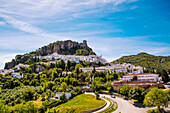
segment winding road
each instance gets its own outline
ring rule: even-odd
[[[124,113],[145,113],[151,108],[144,108],[146,107],[143,108],[137,107],[125,100],[117,97],[115,98],[111,98],[111,96],[109,95],[104,94],[100,94],[101,97],[104,96],[116,102],[117,102],[118,106],[118,108],[112,113],[121,113],[119,112]],[[94,93],[87,93],[85,94],[90,94],[94,95]],[[105,106],[102,110],[106,108]],[[111,104],[109,103],[107,102],[107,104]]]

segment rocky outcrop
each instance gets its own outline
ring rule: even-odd
[[[13,58],[11,62],[9,62],[5,63],[5,69],[9,69],[16,66],[16,65],[20,63],[24,63],[26,61],[31,57],[33,56],[30,55],[16,55],[14,60]]]
[[[5,69],[9,69],[13,67],[17,64],[16,61],[13,60],[13,61],[5,63]]]
[[[41,48],[36,51],[36,55],[46,55],[51,54],[55,52],[57,52],[59,54],[68,54],[72,55],[75,54],[77,49],[83,49],[81,48],[86,49],[92,51],[92,49],[87,46],[87,41],[85,40],[84,39],[83,43],[79,43],[74,41],[68,40],[64,41],[58,41],[54,43],[48,45]]]
[[[31,66],[31,67],[34,73],[35,72],[36,73],[41,72],[45,70],[45,66],[44,68],[43,66],[38,64],[35,64]]]

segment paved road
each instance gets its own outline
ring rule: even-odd
[[[145,113],[151,108],[142,108],[136,107],[128,102],[128,101],[125,100],[117,97],[115,98],[111,98],[110,95],[100,94],[101,98],[103,96],[108,97],[108,98],[113,100],[117,102],[118,106],[118,108],[112,113],[120,113],[118,112],[125,113]],[[87,93],[90,94],[94,94],[92,93]]]
[[[118,106],[118,108],[113,112],[116,113],[120,113],[118,112],[125,113],[145,113],[150,109],[148,108],[142,108],[136,107],[128,102],[129,101],[124,100],[120,98],[115,97],[117,98],[111,98],[110,96],[110,99],[112,99],[117,102]]]

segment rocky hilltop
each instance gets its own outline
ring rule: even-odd
[[[57,54],[68,55],[86,55],[84,56],[89,55],[93,55],[95,54],[91,48],[89,47],[88,47],[86,39],[85,41],[84,39],[83,43],[79,43],[74,41],[68,40],[64,41],[59,41],[52,43],[48,44],[50,45],[44,46],[35,51],[31,52],[31,54],[41,55],[42,56],[54,53],[55,52],[59,53]]]
[[[35,51],[30,52],[29,54],[21,55],[16,55],[15,59],[12,60],[12,61],[5,64],[5,69],[9,69],[20,63],[24,63],[29,61],[29,59],[34,57],[35,56],[43,56],[57,52],[58,54],[67,55],[81,55],[85,56],[90,55],[96,55],[90,47],[88,47],[86,39],[85,41],[84,39],[83,43],[79,43],[71,40],[67,40],[65,41],[57,41],[53,43],[51,43],[48,45],[42,47]]]

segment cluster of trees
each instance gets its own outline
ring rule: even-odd
[[[120,87],[118,91],[118,93],[119,93],[132,99],[138,100],[138,102],[143,102],[144,98],[146,94],[146,92],[144,88],[139,87],[135,87],[131,89],[132,88],[128,85],[123,85],[125,86]]]
[[[36,100],[38,96],[39,91],[38,93],[37,91],[39,87],[17,87],[13,89],[2,89],[0,92],[0,100],[3,100],[6,105],[13,106],[16,104],[20,104],[22,102],[32,100]]]
[[[33,113],[42,112],[42,113],[46,111],[47,109],[57,105],[61,104],[66,101],[67,101],[67,99],[65,95],[62,95],[59,100],[51,101],[48,99],[52,97],[56,94],[50,89],[51,84],[49,83],[47,83],[46,86],[42,87],[32,87],[26,86],[28,87],[17,87],[13,89],[2,89],[0,92],[0,112],[2,113],[19,112],[29,112]],[[67,84],[65,83],[63,83],[59,86],[64,90],[62,91],[67,91],[71,93],[72,98],[77,95],[82,93],[82,92],[78,86],[76,87],[71,86],[67,86]],[[42,105],[38,107],[36,103],[35,105],[32,101],[34,101],[38,99],[41,99],[42,103]],[[11,107],[14,106],[16,107]]]
[[[154,107],[152,106],[157,107],[158,107],[158,111],[163,112],[161,108],[162,107],[167,107],[168,105],[168,103],[170,99],[170,90],[164,91],[162,90],[164,89],[158,89],[157,87],[153,88],[152,87],[148,93],[147,93],[144,88],[138,87],[131,88],[129,85],[125,85],[121,87],[120,87],[118,91],[118,93],[119,93],[132,99],[138,100],[138,102],[142,103],[147,106]]]
[[[150,91],[150,92],[147,93],[144,100],[144,104],[147,106],[152,106],[157,107],[159,112],[163,113],[164,111],[164,110],[160,108],[163,107],[168,107],[168,103],[170,98],[169,99],[170,93],[170,91],[164,91],[161,89],[156,88],[152,88]]]

